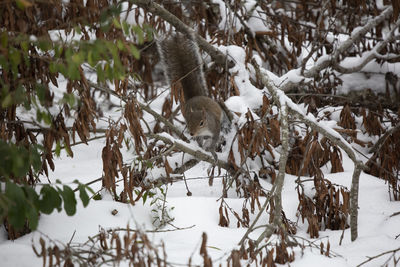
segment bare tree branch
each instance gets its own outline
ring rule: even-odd
[[[212,154],[208,154],[199,150],[194,150],[188,147],[180,142],[174,141],[165,136],[156,134],[148,134],[149,137],[165,142],[167,144],[174,145],[176,149],[191,155],[197,159],[208,162],[226,170],[231,173],[236,173],[236,172],[233,166],[227,162],[220,160],[215,160],[213,156],[210,155]],[[245,173],[245,170],[243,170],[239,169],[239,172]]]
[[[332,56],[320,62],[312,68],[304,73],[304,77],[311,78],[316,76],[324,69],[330,66],[334,66],[338,64],[338,60],[340,56],[347,51],[356,43],[358,43],[365,34],[378,25],[384,21],[388,19],[393,12],[393,8],[390,6],[381,13],[381,14],[370,21],[360,29],[353,31],[353,34],[344,42],[336,49]]]
[[[282,109],[282,103],[285,102],[290,111],[291,114],[315,131],[319,132],[330,140],[334,144],[338,146],[346,152],[346,153],[354,163],[355,168],[353,173],[351,191],[350,212],[351,240],[354,241],[357,237],[357,227],[358,205],[358,200],[359,178],[361,171],[368,169],[357,156],[354,150],[348,142],[338,133],[332,129],[331,131],[327,128],[320,125],[311,114],[307,116],[297,107],[297,105],[280,90],[276,87],[266,74],[262,74],[260,68],[255,60],[252,60],[252,64],[256,71],[256,75],[262,83],[269,91],[277,105]]]
[[[361,263],[356,266],[357,267],[361,266],[371,261],[387,254],[391,254],[392,253],[394,254],[400,251],[400,246],[399,248],[387,251],[384,252],[374,256],[370,257],[368,257],[368,259]],[[386,265],[382,265],[380,266],[384,266]]]
[[[137,102],[141,109],[142,109],[152,115],[154,118],[163,123],[170,129],[178,136],[183,140],[187,142],[188,140],[184,134],[180,130],[164,117],[152,109],[147,105]],[[118,98],[124,102],[127,103],[128,99],[128,97],[122,96],[118,94],[114,91],[109,88],[96,84],[92,82],[88,81],[88,84],[92,87],[103,92],[108,93]]]
[[[364,67],[371,61],[376,58],[381,58],[381,56],[379,53],[382,49],[386,47],[388,43],[394,40],[394,33],[400,25],[400,19],[398,19],[396,23],[388,35],[384,40],[380,42],[370,51],[366,53],[368,55],[364,57],[364,58],[362,62],[356,66],[349,68],[344,67],[339,64],[339,63],[335,62],[333,66],[334,69],[339,72],[344,74],[356,72],[360,71],[363,67]]]
[[[258,238],[256,242],[257,247],[264,238],[268,238],[275,232],[274,230],[278,228],[284,229],[281,218],[282,210],[282,191],[283,187],[287,161],[289,153],[289,135],[288,112],[288,108],[285,101],[280,102],[281,110],[281,132],[282,136],[281,139],[282,145],[282,149],[280,158],[279,163],[279,169],[278,174],[274,183],[275,190],[272,196],[274,200],[274,205],[273,223],[273,227],[267,227],[264,231]]]
[[[161,6],[155,2],[150,0],[133,0],[133,2],[147,11],[159,16],[166,21],[172,25],[180,32],[186,35],[191,36],[195,36],[197,42],[200,48],[210,55],[213,60],[220,66],[224,68],[228,67],[229,68],[233,67],[234,65],[233,61],[229,60],[226,55],[213,46],[202,37],[196,33],[193,29],[185,24],[174,15]]]

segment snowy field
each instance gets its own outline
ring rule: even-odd
[[[140,199],[134,205],[113,201],[110,195],[102,192],[102,200],[92,200],[85,209],[77,196],[78,202],[77,213],[71,217],[64,212],[54,212],[49,215],[41,214],[37,230],[13,241],[9,241],[4,227],[0,226],[0,267],[30,267],[43,266],[43,260],[35,255],[32,246],[40,249],[40,238],[44,239],[48,245],[54,242],[61,247],[67,244],[79,244],[98,234],[100,229],[130,228],[145,231],[154,245],[164,244],[168,262],[173,266],[187,266],[190,260],[192,266],[203,266],[203,258],[199,255],[203,233],[208,234],[207,250],[213,262],[213,266],[227,266],[227,258],[233,249],[238,249],[238,244],[248,228],[236,226],[236,218],[229,212],[230,223],[228,228],[218,226],[221,191],[223,186],[220,178],[216,177],[211,187],[206,173],[210,165],[204,162],[197,165],[185,173],[192,196],[187,196],[187,190],[183,180],[167,185],[167,205],[173,218],[172,225],[156,230],[153,224],[154,214],[150,199],[143,203]],[[361,172],[360,182],[358,224],[358,239],[352,243],[350,239],[350,227],[344,231],[320,230],[318,239],[310,239],[307,230],[307,222],[303,223],[297,215],[298,197],[295,180],[299,177],[286,175],[282,194],[283,210],[287,218],[297,224],[297,240],[305,239],[313,242],[317,247],[311,247],[304,243],[305,249],[294,247],[295,261],[289,264],[293,267],[308,267],[313,266],[334,267],[357,266],[372,257],[391,250],[400,249],[400,201],[390,201],[388,185],[385,181]],[[55,161],[56,170],[48,177],[52,183],[58,180],[74,188],[74,179],[86,184],[103,176],[102,152],[105,142],[105,138],[72,147],[74,158],[68,157],[64,150]],[[232,111],[244,114],[261,106],[264,91],[251,84],[251,75],[245,64],[246,54],[243,48],[232,46],[218,48],[224,52],[228,51],[234,60],[236,65],[231,71],[240,94],[226,99],[226,106]],[[390,71],[400,76],[400,63],[381,65],[372,61],[362,69],[373,74],[367,76],[363,73],[339,75],[344,84],[338,88],[338,94],[367,88],[380,93],[384,92],[384,73]],[[323,167],[324,176],[334,184],[342,185],[350,189],[354,163],[342,151],[344,172],[331,174],[327,168]],[[300,78],[299,69],[291,71],[280,77],[267,73],[278,86],[284,81],[298,82]],[[233,188],[224,201],[233,209],[241,215],[244,199],[237,198]],[[362,265],[363,266],[394,266],[391,252]],[[330,127],[337,126],[340,108],[326,108],[333,111],[331,121],[321,121]],[[163,96],[156,99],[150,107],[160,113],[164,98],[171,91],[165,91]],[[59,89],[55,87],[55,98],[61,98],[67,83],[59,79]],[[329,241],[331,253],[330,257],[322,255],[318,247],[322,242],[325,246]],[[352,57],[343,62],[343,67],[351,67],[362,59],[358,57]],[[155,123],[154,118],[145,112],[144,119],[152,128]],[[256,240],[265,228],[259,228],[251,233],[250,238]],[[264,212],[257,225],[264,225],[268,223],[268,215]],[[265,190],[270,190],[271,184],[267,181],[260,179],[260,183]],[[128,163],[133,157],[133,153],[124,151],[124,159]],[[159,178],[160,170],[155,168],[154,173],[149,173],[148,178]],[[89,186],[96,192],[102,188],[100,181]],[[107,122],[101,121],[96,125],[100,128],[107,127]],[[107,115],[117,120],[120,114],[116,112]],[[110,97],[114,105],[121,105],[120,100]],[[258,266],[253,262],[241,261],[243,265]],[[362,124],[362,117],[356,117],[358,127]],[[258,212],[257,208],[255,213],[250,215],[250,224]],[[311,60],[306,67],[312,67],[316,62]],[[169,162],[178,161],[178,154]],[[365,153],[367,148],[356,147]],[[306,107],[299,105],[299,109],[306,111]],[[130,266],[122,261],[119,266]],[[46,184],[47,178],[42,177],[41,181]],[[88,75],[87,80],[97,80]],[[312,185],[311,181],[307,186],[311,191]],[[221,157],[227,159],[227,153]],[[122,183],[117,186],[122,190]],[[277,113],[275,105],[272,110]],[[399,250],[395,256],[399,258]],[[260,198],[261,204],[265,200]],[[257,55],[256,60],[261,61]]]
[[[188,179],[188,186],[193,195],[187,197],[184,182],[177,182],[168,188],[167,200],[169,207],[174,207],[171,215],[175,218],[173,225],[183,230],[147,234],[155,244],[164,242],[169,262],[177,264],[187,264],[190,257],[192,257],[192,264],[202,265],[202,259],[199,254],[202,232],[208,233],[208,251],[216,267],[220,262],[224,267],[226,257],[244,235],[246,228],[237,228],[235,218],[231,216],[231,222],[228,228],[218,226],[218,210],[220,202],[218,200],[221,194],[221,185],[216,178],[212,187],[208,186],[208,179],[192,180]],[[5,230],[1,228],[0,251],[0,267],[42,266],[42,260],[35,255],[32,249],[32,243],[38,246],[40,237],[64,243],[86,242],[89,236],[97,234],[100,227],[107,229],[114,228],[123,228],[128,225],[132,228],[146,230],[154,229],[151,222],[152,215],[148,200],[144,205],[140,201],[134,206],[105,199],[97,201],[92,200],[85,209],[78,200],[78,210],[75,216],[69,217],[63,212],[40,216],[39,229],[14,241],[7,241]],[[304,253],[295,247],[296,259],[290,266],[356,266],[371,256],[400,247],[400,238],[395,239],[400,233],[400,215],[390,217],[394,213],[400,211],[400,202],[390,202],[388,196],[388,188],[384,181],[363,173],[360,180],[359,215],[359,238],[354,242],[350,242],[350,229],[345,230],[342,245],[338,245],[343,231],[321,231],[319,239],[325,243],[329,240],[332,251],[339,256],[329,258],[321,255],[318,249],[305,248]],[[57,169],[51,176],[51,180],[59,179],[65,183],[78,179],[84,183],[101,176],[102,168],[101,158],[102,140],[92,141],[89,146],[81,145],[74,148],[75,157],[71,159],[64,154],[56,162]],[[297,177],[286,175],[283,196],[283,208],[288,219],[298,223],[298,236],[308,238],[307,225],[296,218],[298,200],[294,181]],[[350,187],[352,171],[351,161],[344,158],[344,173],[326,174],[326,177],[334,183]],[[227,203],[240,214],[243,199],[227,198]],[[390,255],[375,260],[363,266],[382,266]],[[203,173],[207,166],[200,164],[190,174]],[[262,186],[267,189],[272,185],[261,179]],[[254,231],[250,237],[257,238],[260,232]],[[91,186],[95,190],[100,188],[100,182]],[[259,223],[265,225],[267,218],[261,218]],[[119,212],[115,215],[111,214],[114,209]],[[173,228],[168,226],[164,230]]]

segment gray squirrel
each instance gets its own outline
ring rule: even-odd
[[[158,48],[161,59],[164,65],[164,71],[168,82],[172,85],[176,82],[180,81],[182,86],[183,92],[184,103],[182,103],[182,112],[186,122],[190,135],[196,139],[200,146],[211,152],[216,159],[215,149],[220,137],[221,125],[227,118],[225,113],[221,107],[217,102],[206,95],[206,84],[202,67],[202,62],[198,46],[193,37],[189,38],[181,34],[176,34],[158,41]],[[203,144],[203,139],[212,139],[207,144]]]

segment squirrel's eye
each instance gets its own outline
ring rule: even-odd
[[[202,126],[203,126],[204,122],[202,121],[204,120],[200,121],[199,125]]]

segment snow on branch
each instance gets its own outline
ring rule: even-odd
[[[197,42],[200,48],[210,55],[213,60],[220,66],[224,68],[228,67],[229,68],[235,64],[232,61],[228,60],[226,55],[219,50],[213,46],[198,34],[190,27],[184,23],[174,15],[154,1],[148,0],[135,0],[132,2],[138,5],[138,6],[155,15],[159,16],[164,20],[171,24],[178,31],[186,35],[191,36],[195,36]]]
[[[208,162],[214,165],[224,169],[228,171],[229,172],[236,173],[236,172],[232,165],[225,161],[219,160],[221,159],[215,160],[214,157],[209,153],[198,150],[196,150],[190,147],[185,143],[181,141],[177,140],[165,133],[161,134],[149,134],[150,137],[156,139],[156,140],[160,140],[167,144],[172,145],[177,149],[188,154],[193,156],[196,159]],[[239,172],[243,172],[244,173],[245,171],[239,169]]]
[[[287,107],[294,116],[315,131],[319,132],[330,140],[334,144],[343,149],[354,163],[355,167],[353,174],[352,181],[350,199],[351,197],[350,213],[351,240],[354,241],[357,237],[357,227],[358,205],[358,200],[359,178],[361,170],[366,170],[367,168],[357,156],[354,150],[348,142],[338,133],[331,128],[324,125],[319,122],[310,114],[307,115],[303,113],[293,101],[285,95],[285,93],[274,85],[265,72],[262,72],[260,67],[253,58],[252,64],[256,71],[256,75],[272,96],[275,102],[280,108],[282,112]]]
[[[339,63],[335,62],[333,66],[334,69],[339,72],[344,74],[349,73],[351,73],[359,71],[365,66],[372,60],[376,58],[385,58],[378,52],[380,51],[390,42],[394,40],[394,33],[397,28],[400,27],[400,19],[398,19],[396,23],[385,39],[377,44],[371,51],[365,53],[361,62],[356,66],[355,66],[348,68],[340,65]]]
[[[338,60],[340,56],[347,51],[356,43],[360,42],[361,38],[372,29],[384,21],[388,19],[393,12],[393,8],[391,6],[386,9],[380,15],[376,17],[361,28],[356,28],[353,32],[351,36],[336,49],[332,56],[323,60],[309,70],[304,73],[304,77],[311,78],[316,76],[324,69],[330,66],[334,66],[338,64]]]

